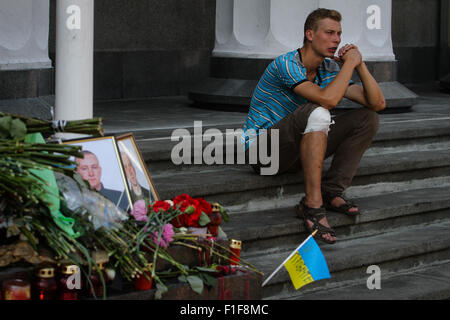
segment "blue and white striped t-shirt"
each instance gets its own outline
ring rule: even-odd
[[[249,136],[246,134],[249,129],[254,129],[258,135],[259,129],[266,129],[271,127],[286,116],[309,101],[293,92],[293,88],[305,81],[308,81],[305,67],[302,62],[301,57],[300,50],[298,49],[280,56],[270,63],[258,83],[254,91],[251,101],[248,115],[243,130],[244,131],[243,140],[248,148]],[[324,88],[336,77],[340,70],[339,66],[334,60],[326,58],[319,67],[314,83]]]

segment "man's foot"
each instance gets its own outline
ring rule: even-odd
[[[305,199],[303,199],[298,206],[296,206],[297,215],[304,220],[304,224],[306,229],[311,233],[316,230],[319,230],[315,236],[316,239],[320,239],[326,243],[331,244],[335,243],[337,239],[335,232],[331,228],[328,223],[325,215],[326,211],[323,206],[316,208],[310,207],[305,204]]]
[[[343,213],[350,216],[354,216],[359,214],[360,213],[358,207],[351,201],[346,199],[342,196],[336,195],[332,195],[325,193],[323,193],[323,197],[324,205],[327,210],[335,211],[336,212]]]

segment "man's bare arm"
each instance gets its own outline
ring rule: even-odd
[[[386,104],[385,99],[383,94],[378,84],[369,71],[363,61],[356,69],[359,76],[361,80],[363,87],[357,85],[353,85],[348,88],[344,96],[349,99],[361,104],[366,107],[371,109],[375,111],[380,111],[386,108]]]
[[[320,105],[327,109],[332,109],[338,105],[348,90],[348,85],[353,73],[354,69],[362,62],[362,58],[358,50],[349,50],[342,58],[344,63],[340,71],[333,81],[331,81],[329,85],[323,88],[309,81],[306,81],[294,88],[295,93],[312,102]]]

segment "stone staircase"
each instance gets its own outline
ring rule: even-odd
[[[295,291],[287,273],[284,268],[262,289],[264,299],[450,299],[450,125],[450,98],[428,96],[419,98],[419,103],[408,113],[380,115],[380,129],[371,146],[364,156],[352,185],[345,194],[356,201],[362,213],[354,218],[332,212],[328,214],[329,223],[336,230],[339,240],[335,245],[319,244],[327,261],[332,278],[315,282]],[[179,142],[170,141],[171,130],[156,129],[136,131],[135,136],[148,165],[151,176],[162,199],[168,199],[181,193],[204,197],[208,200],[219,202],[228,208],[231,222],[222,225],[229,237],[243,240],[242,258],[253,264],[268,276],[308,235],[301,221],[295,217],[293,207],[304,193],[302,173],[259,177],[247,165],[174,165],[170,159],[172,147]],[[368,278],[367,267],[375,264],[381,269],[381,290],[369,290],[365,284]],[[241,128],[242,121],[217,128]],[[324,169],[330,164],[329,158]]]

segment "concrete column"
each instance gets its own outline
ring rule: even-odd
[[[303,38],[303,23],[308,13],[318,7],[318,0],[217,0],[216,9],[216,41],[212,56],[224,57],[259,58],[267,59],[275,57],[298,46]]]
[[[267,66],[273,59],[282,54],[297,49],[303,45],[304,23],[308,14],[318,8],[337,9],[343,16],[342,24],[343,32],[341,47],[347,43],[353,43],[358,46],[370,72],[379,83],[387,102],[388,108],[404,111],[417,103],[418,96],[396,81],[397,73],[395,57],[393,53],[391,34],[391,22],[392,0],[216,0],[216,38],[211,67],[211,77],[200,83],[189,93],[189,97],[194,101],[206,104],[243,105],[248,108],[256,83]],[[356,108],[360,106],[344,98],[340,104],[340,108]],[[360,82],[359,77],[356,70],[353,74],[353,81]]]
[[[338,1],[328,0],[320,0],[318,6],[337,10],[342,14],[343,18],[341,25],[343,30],[342,45],[346,43],[355,43],[359,48],[365,61],[392,61],[396,59],[393,53],[391,34],[391,22],[392,0],[342,0]]]
[[[247,0],[217,0],[216,25],[216,43],[213,53],[214,57],[265,58],[274,58],[283,53],[300,47],[303,42],[303,27],[305,19],[310,12],[320,7],[339,10],[343,16],[343,37],[342,45],[346,43],[355,43],[360,49],[364,59],[371,61],[391,61],[395,60],[392,47],[391,34],[391,0]]]
[[[56,11],[56,58],[55,69],[56,73],[55,80],[55,120],[75,120],[93,118],[93,44],[94,12],[94,0],[57,0]]]
[[[0,70],[20,70],[50,68],[51,62],[48,56],[49,15],[49,0],[16,0],[12,1],[0,1]]]

